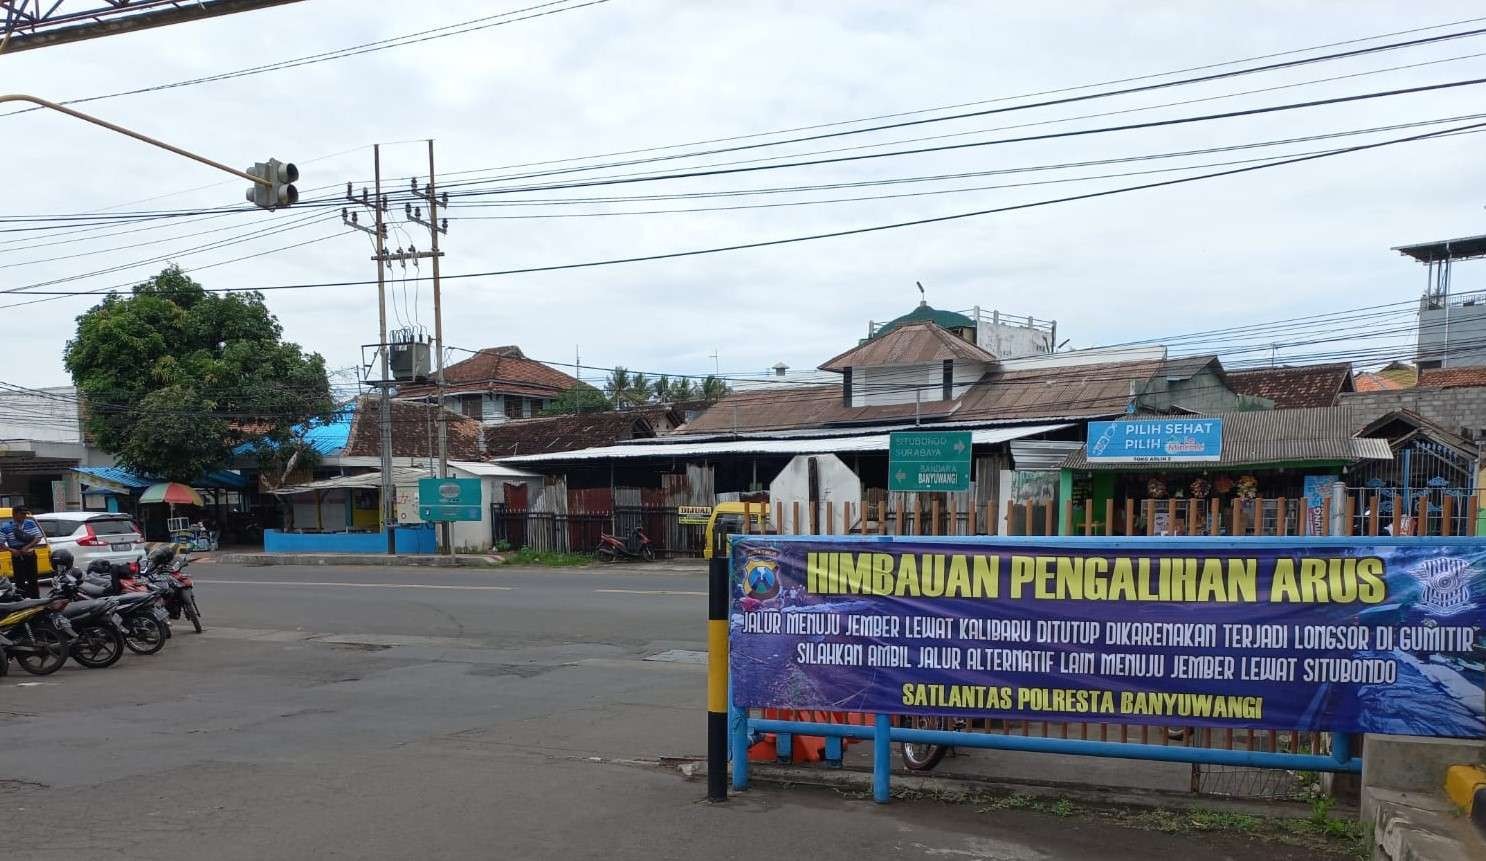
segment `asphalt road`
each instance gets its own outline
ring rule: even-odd
[[[806,789],[754,789],[721,807],[700,803],[705,787],[684,777],[670,759],[704,752],[705,579],[697,573],[648,571],[640,566],[579,571],[229,567],[205,562],[193,569],[208,632],[196,636],[183,624],[159,656],[128,656],[113,669],[93,672],[70,664],[54,676],[35,678],[15,670],[0,683],[0,854],[25,859],[492,858],[712,859],[811,856],[818,859],[911,858],[1021,859],[1186,857],[1199,845],[1191,835],[1150,832],[1017,810],[987,814],[965,806],[905,801],[886,806]],[[1201,851],[1213,859],[1312,857],[1235,835],[1201,835]]]

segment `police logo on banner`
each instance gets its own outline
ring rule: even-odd
[[[1410,572],[1419,586],[1418,608],[1432,615],[1452,615],[1468,609],[1470,605],[1470,583],[1473,571],[1469,562],[1457,557],[1442,557],[1422,561],[1413,567]]]
[[[778,560],[775,553],[766,551],[750,557],[745,563],[743,570],[743,589],[745,595],[759,601],[766,601],[777,596],[780,591],[780,582],[778,570]]]

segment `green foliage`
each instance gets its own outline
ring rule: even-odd
[[[610,400],[598,389],[588,384],[580,383],[551,400],[543,410],[542,414],[548,416],[595,412],[611,409]]]
[[[536,550],[525,546],[516,552],[504,555],[505,563],[515,565],[530,565],[552,567],[572,567],[590,564],[595,560],[591,554]]]
[[[245,441],[266,440],[268,450],[286,446],[285,460],[296,452],[290,428],[311,418],[328,415],[333,408],[323,358],[281,340],[282,330],[259,293],[210,294],[173,265],[134,289],[129,297],[113,294],[78,318],[77,332],[65,349],[65,363],[86,404],[86,429],[98,445],[136,472],[186,483],[228,462],[233,448]]]
[[[721,379],[713,375],[707,375],[701,383],[700,390],[701,399],[710,402],[714,402],[721,399],[731,392],[731,388]]]

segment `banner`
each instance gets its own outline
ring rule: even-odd
[[[1159,541],[1013,543],[991,539],[937,540],[734,538],[730,630],[732,693],[737,706],[1070,721],[1481,737],[1485,732],[1486,542],[1464,539],[1449,543],[1358,539],[1354,544],[1255,541],[1248,549]]]

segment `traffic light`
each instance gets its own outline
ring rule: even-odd
[[[272,210],[293,205],[298,201],[298,192],[293,183],[299,179],[299,172],[294,164],[281,162],[276,159],[271,159],[265,163],[256,163],[245,171],[250,175],[267,180],[269,184],[255,183],[247,190],[246,197],[247,201],[261,208]]]

